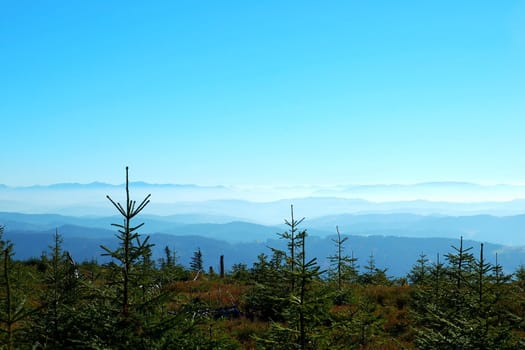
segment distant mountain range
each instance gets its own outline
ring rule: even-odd
[[[228,199],[262,200],[269,201],[286,198],[303,197],[324,197],[357,198],[373,201],[401,201],[420,200],[453,202],[506,201],[525,197],[525,185],[517,184],[501,184],[483,185],[474,183],[449,181],[437,182],[427,182],[412,184],[369,184],[322,186],[316,185],[278,186],[237,186],[182,184],[153,184],[140,181],[130,182],[131,188],[142,189],[152,189],[175,190],[199,192],[209,192],[210,200],[217,193],[221,194],[221,199]],[[117,188],[123,188],[124,184],[110,184],[96,181],[91,183],[61,183],[45,185],[17,186],[11,186],[0,184],[0,189],[13,191],[80,190],[109,190]]]
[[[499,217],[486,215],[464,216],[430,216],[410,214],[341,214],[314,218],[306,218],[303,225],[313,236],[326,237],[335,234],[335,227],[339,226],[342,233],[363,236],[372,235],[423,238],[457,238],[461,236],[473,240],[513,246],[525,246],[525,215]],[[166,216],[144,215],[139,218],[146,223],[144,230],[148,233],[162,233],[181,236],[192,235],[222,240],[232,243],[262,241],[273,238],[277,232],[282,232],[286,229],[283,218],[280,225],[264,225],[242,221],[232,217],[207,215],[188,214]],[[76,217],[51,214],[28,214],[0,212],[0,224],[5,226],[7,231],[25,232],[54,230],[55,228],[67,226],[69,231],[73,228],[112,230],[111,223],[120,222],[120,218],[116,216],[104,217]]]
[[[442,257],[451,250],[451,245],[457,245],[460,236],[464,236],[469,246],[479,249],[479,242],[486,242],[486,255],[494,261],[497,252],[499,262],[511,273],[517,266],[525,262],[525,216],[494,217],[490,216],[449,217],[439,216],[424,216],[409,214],[393,214],[385,215],[376,214],[372,215],[337,215],[305,220],[302,225],[310,234],[308,250],[310,255],[317,257],[324,268],[328,267],[327,257],[334,253],[334,243],[335,225],[339,226],[341,233],[350,237],[346,249],[347,254],[355,254],[363,267],[372,253],[379,267],[387,267],[392,276],[402,276],[408,272],[421,252],[435,260],[438,253]],[[163,247],[168,246],[176,251],[182,263],[187,264],[196,248],[202,248],[206,264],[216,268],[220,254],[226,256],[227,266],[239,262],[251,265],[260,253],[270,254],[269,246],[284,249],[285,241],[278,239],[276,233],[286,231],[285,225],[268,226],[244,222],[232,221],[219,217],[204,217],[177,215],[165,217],[145,215],[136,220],[145,221],[144,232],[151,236],[151,241],[156,244],[154,251],[155,258],[161,258]],[[116,246],[115,231],[109,224],[120,221],[120,217],[75,217],[46,214],[35,215],[1,212],[0,224],[5,225],[5,237],[15,244],[16,257],[22,259],[40,256],[52,243],[53,233],[57,230],[64,238],[64,247],[79,261],[95,259],[101,262],[106,260],[101,255],[100,244]],[[203,222],[207,219],[215,223]]]
[[[350,247],[364,266],[369,255],[373,253],[379,265],[388,266],[392,275],[402,275],[414,262],[421,251],[433,256],[438,253],[443,254],[462,236],[472,241],[489,242],[490,254],[498,252],[501,262],[510,270],[525,261],[521,246],[525,245],[525,185],[496,185],[488,186],[457,182],[444,182],[401,185],[256,187],[205,186],[135,182],[130,184],[131,198],[139,200],[151,192],[152,201],[141,214],[139,219],[145,222],[144,233],[150,234],[156,246],[158,257],[165,244],[176,249],[183,262],[187,262],[195,249],[199,246],[210,260],[207,264],[215,264],[219,254],[226,254],[228,263],[243,262],[251,264],[259,253],[268,251],[267,246],[277,246],[284,243],[275,234],[286,229],[282,222],[290,216],[290,204],[294,205],[296,218],[307,217],[303,225],[311,236],[311,253],[326,262],[326,256],[332,254],[333,245],[330,239],[334,234],[336,224],[343,234],[350,235]],[[17,257],[39,256],[51,243],[52,235],[57,228],[65,238],[65,246],[80,260],[95,258],[101,260],[99,244],[116,244],[111,223],[121,221],[106,195],[110,195],[115,201],[124,201],[123,186],[96,182],[88,184],[67,183],[44,186],[12,187],[0,184],[0,224],[6,226],[6,235],[16,243]]]
[[[209,186],[169,184],[150,184],[142,182],[135,182],[130,185],[133,198],[141,198],[151,192],[152,202],[144,213],[155,215],[181,215],[214,217],[221,222],[237,220],[273,225],[278,224],[288,215],[290,204],[294,204],[299,215],[305,216],[310,219],[330,215],[353,214],[402,214],[459,216],[488,215],[499,216],[525,214],[525,186],[517,185],[498,185],[486,186],[468,183],[452,182],[425,183],[412,185],[373,185],[345,186],[247,187]],[[105,195],[109,195],[117,201],[123,199],[123,185],[115,185],[96,182],[88,184],[67,183],[44,186],[12,187],[0,185],[0,211],[30,213],[58,213],[75,216],[104,216],[111,215],[113,209]]]
[[[45,185],[17,186],[9,186],[0,184],[0,188],[8,188],[21,190],[48,189],[94,189],[123,188],[125,184],[112,184],[101,182],[93,182],[85,184],[77,183],[60,183]],[[130,182],[130,187],[167,188],[197,188],[208,189],[212,188],[216,189],[227,188],[224,186],[203,186],[192,184],[153,184],[140,181],[135,182]]]

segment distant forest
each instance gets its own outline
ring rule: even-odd
[[[525,267],[521,266],[509,275],[497,261],[489,263],[482,244],[474,250],[460,236],[448,254],[430,259],[422,253],[405,277],[388,278],[387,269],[377,267],[373,254],[367,261],[360,261],[348,252],[349,239],[338,232],[333,240],[333,252],[329,257],[330,266],[325,270],[307,251],[308,232],[303,228],[305,219],[296,217],[292,206],[286,224],[287,230],[277,235],[286,245],[271,249],[271,254],[261,253],[251,267],[237,262],[226,272],[223,256],[217,271],[203,267],[203,253],[199,248],[193,252],[190,265],[185,267],[177,260],[176,247],[163,247],[163,257],[157,260],[152,258],[152,246],[149,236],[140,234],[142,226],[139,213],[150,203],[149,195],[139,202],[131,199],[126,167],[126,202],[120,203],[107,196],[122,220],[113,224],[119,244],[115,247],[101,246],[109,262],[86,261],[77,263],[72,255],[63,248],[63,238],[57,230],[52,245],[40,257],[21,260],[13,259],[17,247],[4,238],[4,227],[0,225],[0,346],[4,349],[525,349]]]

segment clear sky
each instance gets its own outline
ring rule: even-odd
[[[121,184],[124,165],[130,165],[133,180],[161,183],[223,184],[228,185],[413,183],[427,181],[468,181],[482,183],[525,183],[525,1],[457,1],[282,1],[45,1],[1,0],[0,11],[0,184],[19,185],[101,181]]]

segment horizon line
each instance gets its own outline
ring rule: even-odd
[[[484,182],[451,180],[444,180],[409,182],[388,182],[382,183],[378,182],[370,183],[308,184],[278,184],[274,185],[266,184],[209,184],[187,183],[161,183],[141,181],[130,181],[130,184],[159,187],[171,187],[175,186],[186,187],[221,188],[231,188],[248,189],[253,188],[257,189],[272,188],[276,189],[281,188],[327,188],[350,187],[376,187],[380,186],[387,187],[399,186],[404,187],[408,187],[426,185],[473,185],[481,187],[489,187],[506,186],[521,187],[525,186],[525,182]],[[44,184],[18,185],[12,185],[4,183],[0,183],[0,188],[22,189],[39,188],[46,188],[62,186],[80,187],[93,186],[120,187],[125,185],[125,183],[113,183],[100,181],[84,182],[74,182],[59,182]]]

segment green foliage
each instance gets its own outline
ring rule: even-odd
[[[126,202],[124,207],[107,196],[109,200],[123,217],[123,224],[111,224],[119,229],[116,236],[120,243],[118,248],[112,250],[104,246],[105,254],[113,258],[116,263],[107,264],[107,268],[109,273],[106,285],[97,292],[98,309],[96,315],[101,319],[106,321],[100,329],[100,338],[109,346],[113,348],[147,348],[171,328],[167,326],[173,323],[173,317],[162,313],[163,303],[170,297],[157,282],[154,263],[151,258],[151,249],[152,245],[148,243],[149,235],[143,240],[138,231],[144,224],[132,226],[131,222],[146,206],[149,202],[150,194],[137,206],[135,201],[130,199],[128,173],[126,166]],[[111,333],[111,337],[105,337]]]
[[[431,269],[429,265],[429,260],[424,253],[421,253],[415,265],[411,269],[407,277],[411,284],[426,284],[431,276]]]
[[[365,272],[357,277],[360,284],[381,285],[386,285],[391,284],[386,275],[387,269],[381,269],[376,266],[375,259],[371,253],[367,265],[363,268],[365,268]]]
[[[25,335],[29,331],[30,327],[29,318],[38,311],[38,307],[31,305],[28,300],[32,293],[28,284],[31,283],[31,276],[22,264],[18,264],[13,262],[12,258],[14,254],[13,250],[13,246],[10,242],[3,239],[4,228],[0,225],[0,338],[1,344],[4,344],[6,349],[13,349],[28,346],[29,341]]]
[[[332,255],[328,257],[330,262],[331,269],[329,271],[329,278],[337,282],[338,291],[342,292],[344,283],[354,283],[357,281],[358,273],[356,265],[357,259],[344,254],[344,244],[348,239],[348,237],[342,238],[338,226],[336,226],[337,238],[332,240],[336,246],[336,254]]]
[[[286,240],[289,254],[288,255],[284,254],[288,268],[291,273],[288,277],[290,278],[290,288],[292,291],[295,287],[295,277],[294,275],[296,263],[298,258],[302,258],[298,255],[297,250],[301,248],[302,242],[302,237],[305,233],[305,231],[298,232],[298,226],[303,222],[305,218],[299,220],[295,220],[294,216],[293,205],[291,205],[291,219],[289,220],[285,219],[284,222],[290,228],[283,233],[279,233],[278,236],[282,239]]]
[[[32,339],[33,343],[45,348],[69,348],[79,343],[83,336],[78,317],[83,311],[83,306],[85,302],[85,289],[83,285],[83,279],[74,261],[68,252],[62,250],[62,238],[57,231],[54,237],[54,245],[50,247],[50,256],[44,255],[42,261],[44,265],[42,283],[38,298],[41,306],[41,310],[32,317],[32,330],[27,337]]]
[[[164,250],[166,256],[159,261],[160,269],[157,274],[156,280],[161,284],[165,285],[175,281],[188,280],[190,277],[189,271],[186,270],[182,265],[177,262],[177,257],[174,251],[172,251],[167,245]]]
[[[191,260],[190,265],[191,270],[195,272],[202,272],[203,270],[203,259],[201,251],[199,247],[194,253]]]
[[[117,290],[116,302],[121,306],[121,314],[124,319],[130,317],[130,306],[131,304],[130,295],[133,290],[140,285],[139,273],[136,271],[138,266],[145,266],[139,262],[144,262],[151,253],[151,246],[148,242],[149,236],[142,240],[138,231],[145,223],[142,223],[136,226],[131,226],[131,221],[136,215],[140,213],[149,202],[149,194],[137,207],[135,201],[130,199],[128,173],[128,167],[126,167],[126,200],[125,209],[120,203],[116,203],[111,197],[107,196],[108,199],[123,217],[123,224],[111,224],[119,229],[116,236],[120,243],[118,248],[113,250],[104,246],[100,247],[106,251],[105,255],[110,256],[118,262],[118,270],[121,276],[116,280]],[[111,265],[113,268],[117,265]]]
[[[253,264],[252,271],[254,286],[248,291],[244,297],[244,303],[246,310],[247,316],[252,319],[280,321],[284,321],[283,312],[287,304],[286,296],[288,295],[289,282],[284,273],[284,267],[282,263],[281,251],[274,251],[270,262],[265,254],[258,255],[258,261]]]
[[[162,269],[169,268],[175,266],[176,264],[176,257],[175,253],[172,253],[171,248],[170,250],[169,246],[165,246],[164,250],[165,254],[165,258],[160,260],[161,268]]]
[[[352,306],[347,311],[344,315],[337,315],[335,318],[334,326],[339,342],[343,341],[350,348],[357,348],[367,346],[374,343],[385,335],[384,326],[385,320],[380,311],[380,306],[374,301],[372,297],[364,295],[360,295]]]
[[[230,275],[233,279],[240,281],[247,282],[251,279],[251,274],[246,264],[240,263],[238,263],[233,265],[231,270]]]
[[[419,285],[414,300],[413,312],[417,333],[416,344],[422,349],[501,349],[514,349],[518,347],[518,342],[512,331],[518,320],[505,305],[511,296],[510,289],[505,286],[511,277],[503,275],[500,265],[493,266],[485,261],[483,245],[481,245],[479,258],[475,258],[471,252],[472,247],[464,248],[462,238],[459,247],[451,247],[456,251],[446,256],[447,264],[444,268],[440,263],[434,265],[431,271],[432,280],[424,284]]]
[[[286,343],[287,349],[316,349],[325,347],[323,340],[325,333],[321,331],[327,323],[330,304],[330,294],[321,288],[321,276],[325,271],[321,271],[316,258],[307,259],[306,247],[307,230],[300,230],[296,227],[304,220],[296,221],[294,218],[292,205],[291,210],[291,221],[285,221],[290,228],[288,233],[280,236],[288,240],[289,254],[286,258],[287,264],[282,272],[287,280],[292,281],[285,297],[281,299],[284,303],[283,315],[284,323],[273,322],[267,337],[259,339],[259,343],[264,346],[278,349]]]
[[[521,264],[516,270],[513,275],[514,279],[514,286],[517,287],[517,290],[522,293],[525,293],[525,265]]]

